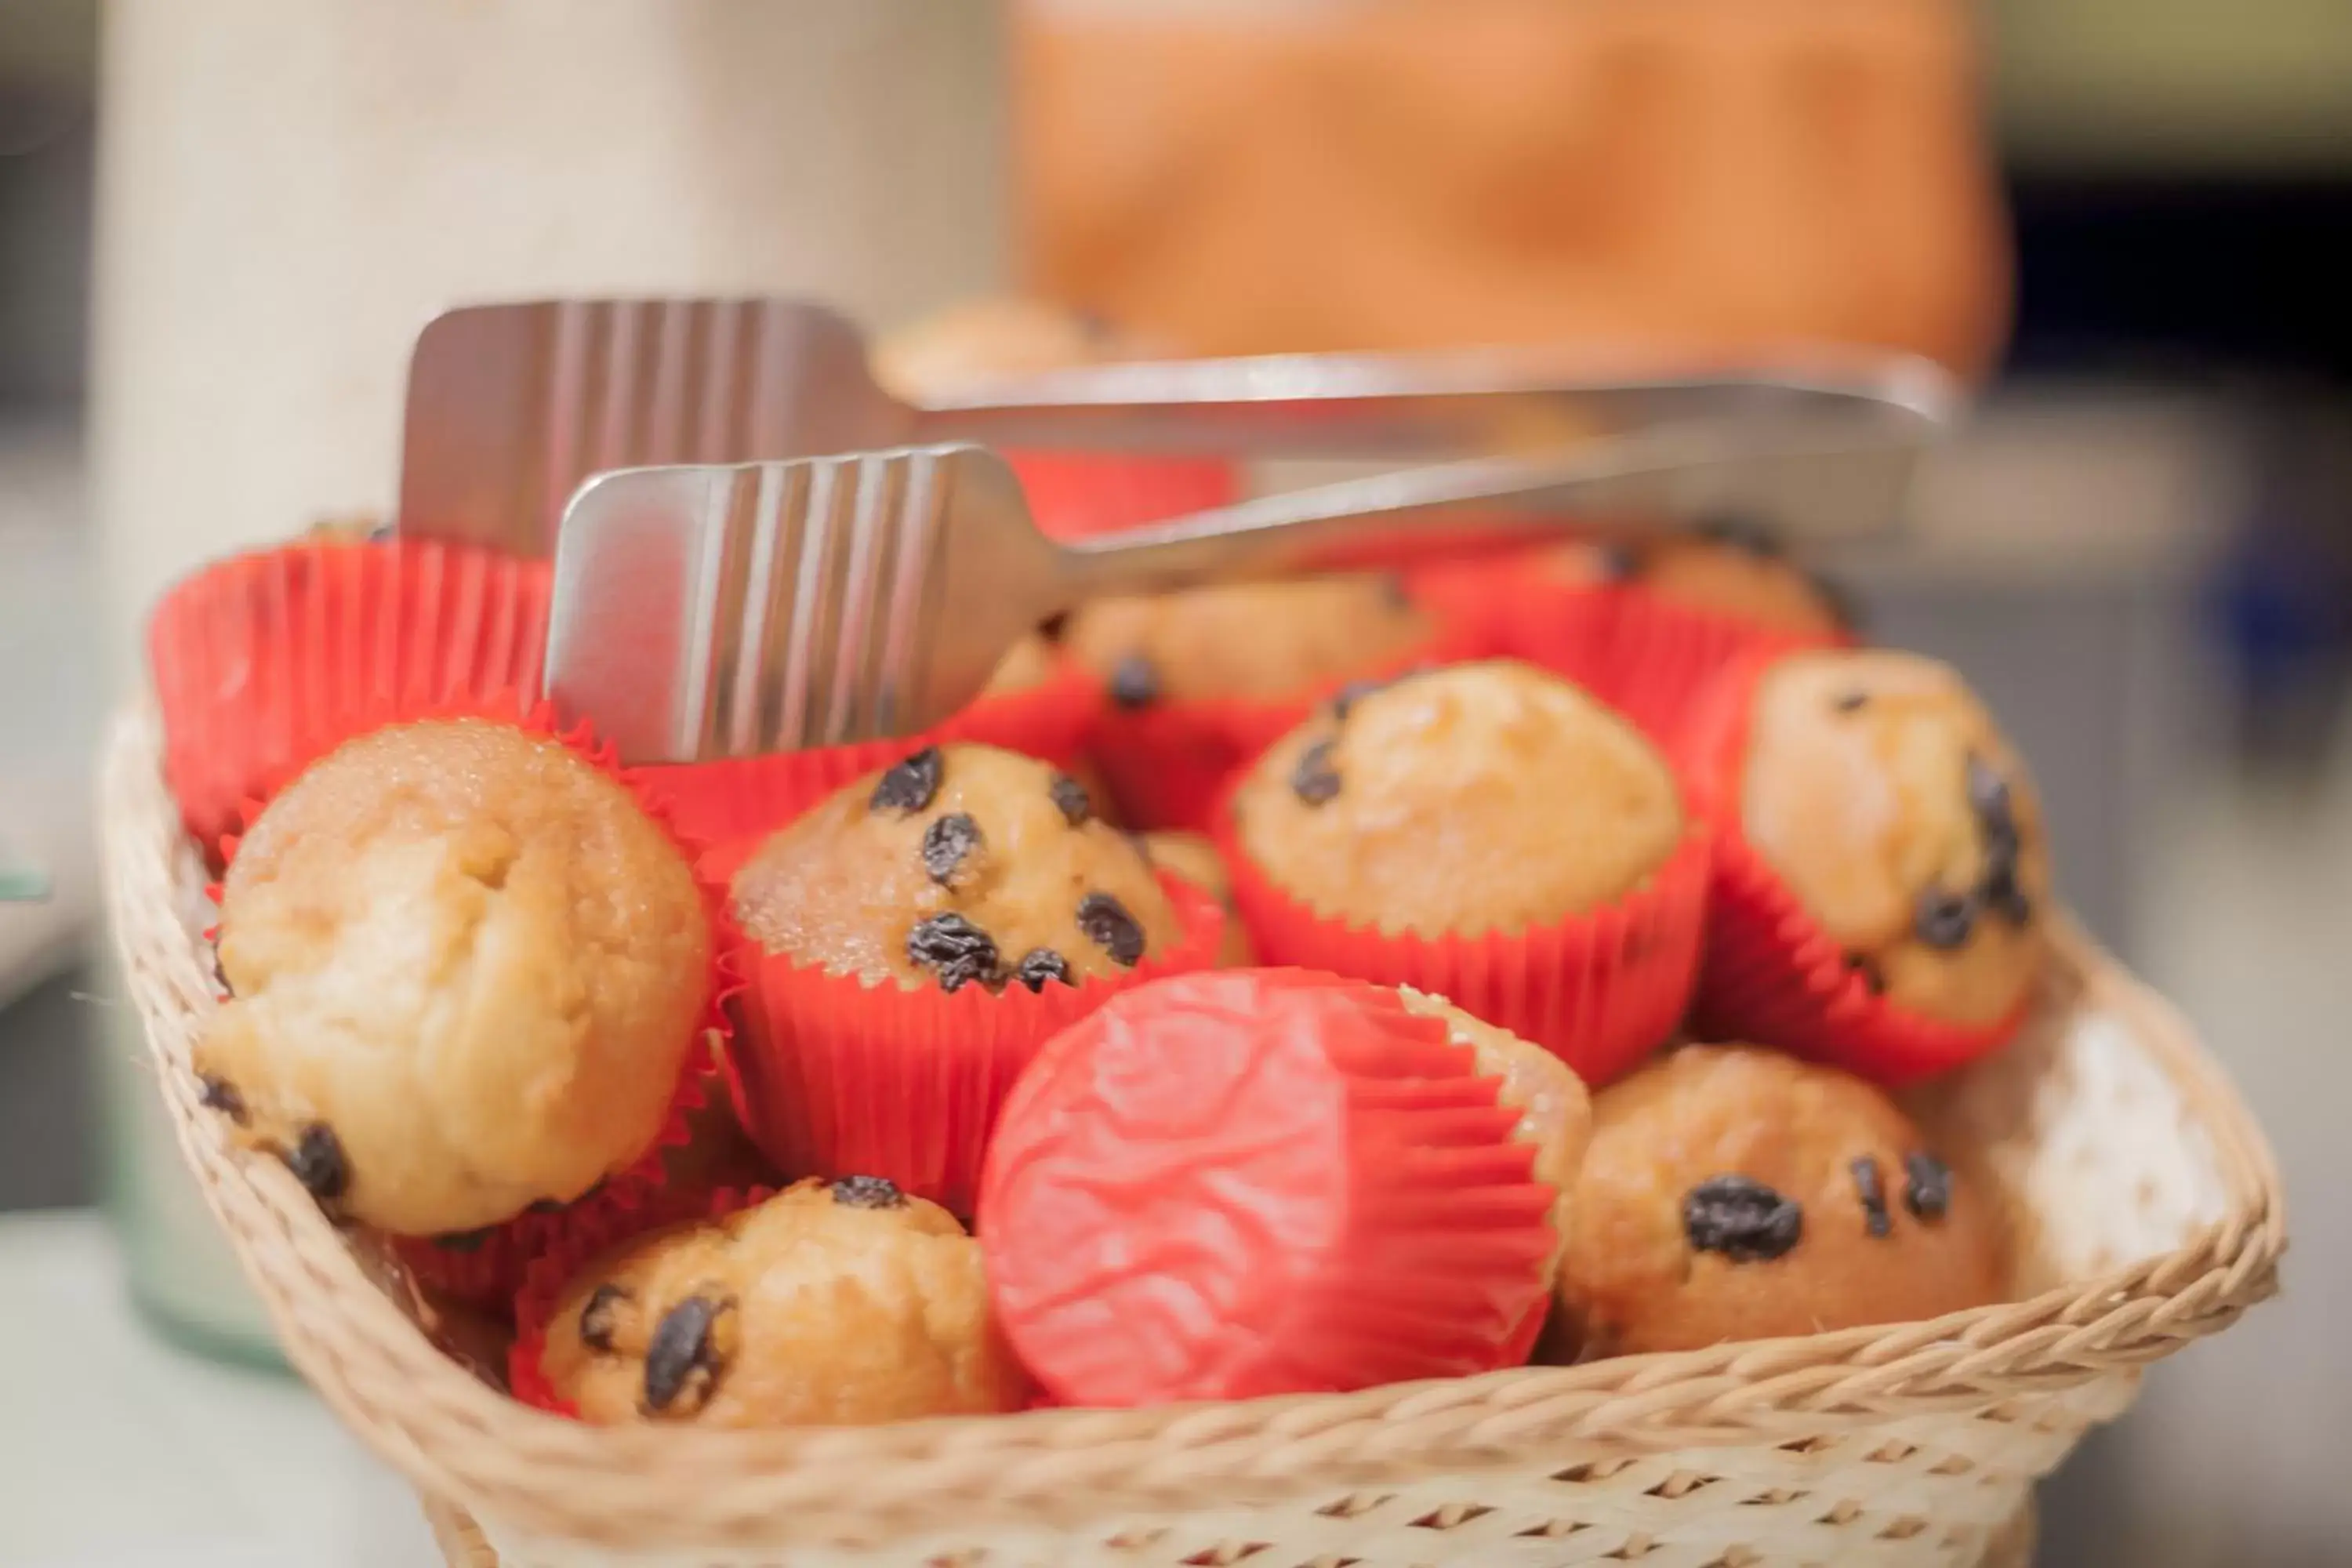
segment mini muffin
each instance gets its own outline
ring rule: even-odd
[[[1245,774],[1232,801],[1240,847],[1270,880],[1318,913],[1392,933],[1474,935],[1557,922],[1623,897],[1666,862],[1685,836],[1684,815],[1673,773],[1660,753],[1625,721],[1579,689],[1524,664],[1490,660],[1423,672],[1329,703],[1266,752]]]
[[[1832,1060],[1885,1082],[1955,1065],[2000,1045],[2020,1020],[2043,963],[2051,873],[2041,811],[2025,767],[1987,711],[1953,670],[1930,659],[1895,651],[1804,651],[1733,672],[1710,701],[1693,740],[1693,777],[1721,838],[1709,954],[1698,1009],[1706,1027]]]
[[[1522,1112],[1440,1009],[1409,1007],[1393,989],[1295,969],[1187,974],[1130,989],[1045,1044],[1008,1100],[987,1163],[978,1213],[999,1320],[1024,1365],[1063,1404],[1116,1406],[1360,1388],[1386,1382],[1486,1371],[1522,1361],[1546,1303],[1558,1249],[1554,1191],[1530,1177],[1551,1155],[1521,1142]]]
[[[1269,750],[1239,781],[1217,818],[1219,843],[1234,870],[1237,905],[1262,959],[1427,990],[1559,1056],[1588,1082],[1606,1082],[1665,1037],[1686,1006],[1696,965],[1707,875],[1708,838],[1686,823],[1673,772],[1636,730],[1581,690],[1528,666],[1501,660],[1449,667],[1369,689],[1349,688]]]
[[[2002,1289],[1995,1205],[1927,1146],[1919,1131],[1881,1091],[1848,1074],[1749,1046],[1685,1047],[1600,1095],[1570,1212],[1556,1337],[1563,1355],[1598,1356],[1704,1347],[1717,1342],[1926,1319],[1997,1300]]]
[[[1226,699],[1281,699],[1310,694],[1333,683],[1393,666],[1430,642],[1437,626],[1392,577],[1367,573],[1301,581],[1221,585],[1166,595],[1095,600],[1070,616],[1064,645],[1105,679],[1112,703],[1132,710],[1160,703]]]
[[[1567,546],[1550,560],[1555,572],[1573,581],[1631,584],[1665,603],[1701,613],[1726,617],[1764,631],[1818,637],[1836,637],[1849,630],[1849,612],[1842,595],[1828,581],[1794,563],[1770,531],[1741,520],[1719,520],[1688,534],[1668,533],[1622,542]]]
[[[1204,835],[1172,830],[1140,835],[1140,844],[1147,859],[1155,866],[1171,870],[1214,898],[1232,915],[1235,914],[1231,873],[1212,840]],[[1219,967],[1247,967],[1255,962],[1246,931],[1238,918],[1230,919],[1217,959]]]
[[[404,1237],[469,1231],[507,1220],[538,1201],[566,1202],[644,1156],[663,1127],[712,992],[715,934],[687,856],[622,784],[558,740],[487,721],[463,720],[398,725],[348,742],[311,766],[268,805],[239,845],[222,888],[217,959],[230,995],[194,1051],[208,1095],[340,1213]]]
[[[948,1213],[876,1177],[802,1181],[763,1203],[709,1221],[656,1231],[592,1262],[562,1292],[546,1326],[539,1367],[551,1391],[592,1423],[671,1422],[729,1428],[802,1425],[868,1425],[935,1415],[993,1413],[1019,1407],[1024,1385],[992,1322],[981,1249]]]
[[[734,874],[734,910],[746,932],[767,952],[837,974],[952,992],[973,982],[996,991],[1014,983],[1033,991],[1123,973],[1180,941],[1177,914],[1141,853],[1121,832],[1096,818],[1086,789],[1045,763],[986,745],[925,747],[886,770],[853,784],[768,839]]]

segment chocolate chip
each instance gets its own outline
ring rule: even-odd
[[[1698,536],[1711,542],[1740,551],[1759,559],[1777,559],[1784,553],[1783,546],[1773,530],[1759,520],[1739,514],[1720,514],[1699,522],[1694,530]]]
[[[1966,789],[1970,806],[1981,823],[2008,825],[2013,822],[2011,792],[2009,781],[1975,753],[1970,753],[1966,762]]]
[[[886,771],[878,780],[870,799],[869,808],[874,811],[892,810],[908,815],[926,809],[935,797],[943,772],[943,758],[939,747],[927,745]]]
[[[1157,700],[1160,695],[1159,677],[1153,665],[1141,655],[1129,655],[1120,659],[1112,671],[1108,693],[1115,706],[1131,710],[1146,706]]]
[[[1132,967],[1144,953],[1146,942],[1142,928],[1117,898],[1106,892],[1088,892],[1078,903],[1075,918],[1082,932],[1102,948],[1119,965]]]
[[[1802,1233],[1802,1208],[1769,1186],[1740,1174],[1715,1175],[1693,1188],[1683,1200],[1683,1219],[1686,1237],[1696,1250],[1719,1252],[1734,1262],[1767,1260],[1781,1257],[1796,1246]]]
[[[375,522],[367,529],[363,537],[367,542],[383,542],[393,541],[398,537],[397,524],[393,520],[383,520]]]
[[[2005,862],[1988,877],[1980,890],[1984,906],[2011,925],[2022,926],[2030,922],[2034,910],[2031,899],[2016,880],[2016,868],[2013,862]]]
[[[1972,931],[1978,908],[1973,898],[1931,887],[1923,892],[1915,911],[1914,930],[1917,939],[1929,947],[1948,951],[1965,946]]]
[[[1891,1222],[1878,1164],[1874,1157],[1862,1156],[1851,1162],[1849,1167],[1864,1215],[1866,1234],[1874,1237],[1885,1237],[1891,1234]]]
[[[1603,584],[1622,584],[1636,578],[1642,571],[1642,557],[1631,547],[1619,542],[1595,545],[1592,554],[1595,574]]]
[[[1291,779],[1293,791],[1301,802],[1310,806],[1318,806],[1336,797],[1341,787],[1341,780],[1331,761],[1333,741],[1324,740],[1309,745],[1299,756]]]
[[[1383,679],[1360,679],[1344,683],[1332,697],[1330,706],[1334,719],[1344,722],[1356,704],[1363,698],[1385,688],[1390,682]]]
[[[439,1235],[431,1238],[435,1247],[442,1250],[464,1254],[477,1253],[487,1244],[491,1233],[488,1226],[476,1230]]]
[[[647,1348],[645,1365],[644,1406],[648,1413],[664,1413],[684,1399],[681,1414],[692,1414],[708,1403],[725,1367],[726,1356],[719,1342],[718,1331],[723,1318],[736,1308],[732,1299],[697,1295],[685,1300],[664,1314],[656,1327]]]
[[[199,1075],[202,1104],[227,1115],[236,1125],[246,1125],[247,1119],[247,1109],[237,1090],[225,1079],[214,1075]]]
[[[1049,616],[1038,623],[1037,631],[1048,642],[1058,643],[1064,638],[1069,618],[1069,612],[1064,611]]]
[[[578,1325],[581,1341],[593,1351],[609,1354],[614,1349],[614,1316],[619,1306],[635,1299],[625,1287],[607,1282],[596,1287],[580,1312]]]
[[[1858,710],[1866,705],[1870,695],[1865,691],[1857,689],[1843,693],[1836,698],[1833,704],[1835,710],[1841,713],[1851,713]]]
[[[1404,578],[1396,573],[1384,574],[1381,579],[1382,598],[1389,607],[1398,610],[1407,610],[1412,608],[1413,601],[1409,585]]]
[[[969,814],[956,813],[941,816],[930,824],[922,839],[920,856],[927,873],[935,883],[948,884],[969,854],[984,843],[982,833],[975,820]]]
[[[1950,1201],[1951,1173],[1946,1164],[1931,1153],[1921,1152],[1905,1155],[1904,1163],[1907,1179],[1904,1198],[1905,1206],[1916,1217],[1924,1221],[1940,1220],[1948,1213]]]
[[[283,1155],[284,1161],[304,1187],[320,1202],[330,1202],[341,1196],[349,1187],[350,1173],[345,1155],[333,1131],[323,1123],[314,1123],[304,1129],[295,1148]]]
[[[1051,797],[1071,827],[1081,826],[1091,818],[1093,812],[1091,797],[1082,784],[1066,774],[1055,773],[1049,784]]]
[[[1038,948],[1032,950],[1022,957],[1013,972],[1013,978],[1033,992],[1041,992],[1047,981],[1057,981],[1065,984],[1076,984],[1068,963],[1062,954],[1049,948]]]
[[[1872,995],[1884,995],[1885,989],[1885,973],[1876,961],[1868,955],[1857,952],[1850,952],[1845,955],[1844,963],[1847,969],[1859,976]]]
[[[935,969],[940,990],[952,993],[971,980],[992,981],[997,975],[999,957],[994,942],[985,931],[961,915],[947,911],[925,919],[911,928],[905,945],[910,961],[918,966]]]
[[[868,1175],[851,1175],[835,1179],[829,1185],[834,1203],[841,1205],[865,1209],[893,1209],[905,1206],[908,1201],[902,1191],[891,1181],[883,1177]]]

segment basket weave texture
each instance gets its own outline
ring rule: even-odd
[[[877,1563],[987,1568],[1066,1563],[1128,1568],[1247,1563],[1253,1568],[1395,1568],[1456,1562],[1517,1568],[1636,1560],[1664,1568],[2022,1563],[2030,1552],[2030,1490],[2090,1427],[2126,1408],[2142,1366],[2225,1326],[2273,1291],[2285,1229],[2274,1162],[2242,1104],[2170,1010],[2072,931],[2028,1032],[2008,1050],[1916,1097],[1911,1107],[1947,1149],[1972,1149],[2017,1223],[2019,1300],[1935,1321],[1335,1394],[1131,1412],[1054,1411],[868,1428],[737,1433],[587,1426],[522,1407],[435,1347],[431,1316],[364,1240],[338,1231],[278,1163],[241,1152],[199,1100],[188,1051],[215,1004],[202,867],[160,779],[160,731],[143,706],[121,715],[110,734],[100,799],[110,920],[183,1152],[299,1370],[348,1425],[420,1489],[448,1561],[470,1568],[754,1568]]]

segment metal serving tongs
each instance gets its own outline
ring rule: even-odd
[[[1562,455],[1478,458],[1294,491],[1076,544],[1056,544],[1036,529],[1015,476],[991,449],[969,445],[933,446],[778,462],[646,468],[592,478],[565,510],[555,553],[546,689],[567,717],[588,717],[629,763],[686,763],[910,733],[930,727],[975,698],[1013,643],[1047,618],[1095,595],[1166,589],[1208,581],[1399,563],[1574,526],[1570,513],[1682,517],[1728,503],[1831,523],[1876,525],[1894,513],[1921,430],[1848,418],[1666,425],[1594,441]]]
[[[1661,374],[1654,360],[1611,362],[1501,349],[1423,355],[1312,355],[1108,365],[971,386],[952,402],[910,405],[877,384],[859,330],[827,308],[788,299],[538,301],[461,308],[431,321],[416,342],[409,380],[398,526],[406,532],[491,544],[520,553],[549,553],[566,502],[591,474],[648,465],[738,463],[962,440],[1004,447],[1204,451],[1251,457],[1374,458],[1395,464],[1593,442],[1688,425],[1734,432],[1748,446],[1843,429],[1852,446],[1910,447],[1958,402],[1951,382],[1926,362],[1882,353],[1824,350],[1764,363],[1722,362]],[[1892,513],[1807,510],[1789,517],[1799,532],[1853,532],[1887,525]],[[1534,489],[1526,503],[1589,506],[1588,491]]]

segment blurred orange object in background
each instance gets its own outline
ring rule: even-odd
[[[2008,240],[1979,104],[1978,58],[1964,0],[1024,0],[1015,34],[1015,151],[1026,282],[1045,294],[1205,353],[1568,341],[1675,353],[1823,339],[1914,349],[1971,374],[1991,366],[2008,324]]]

